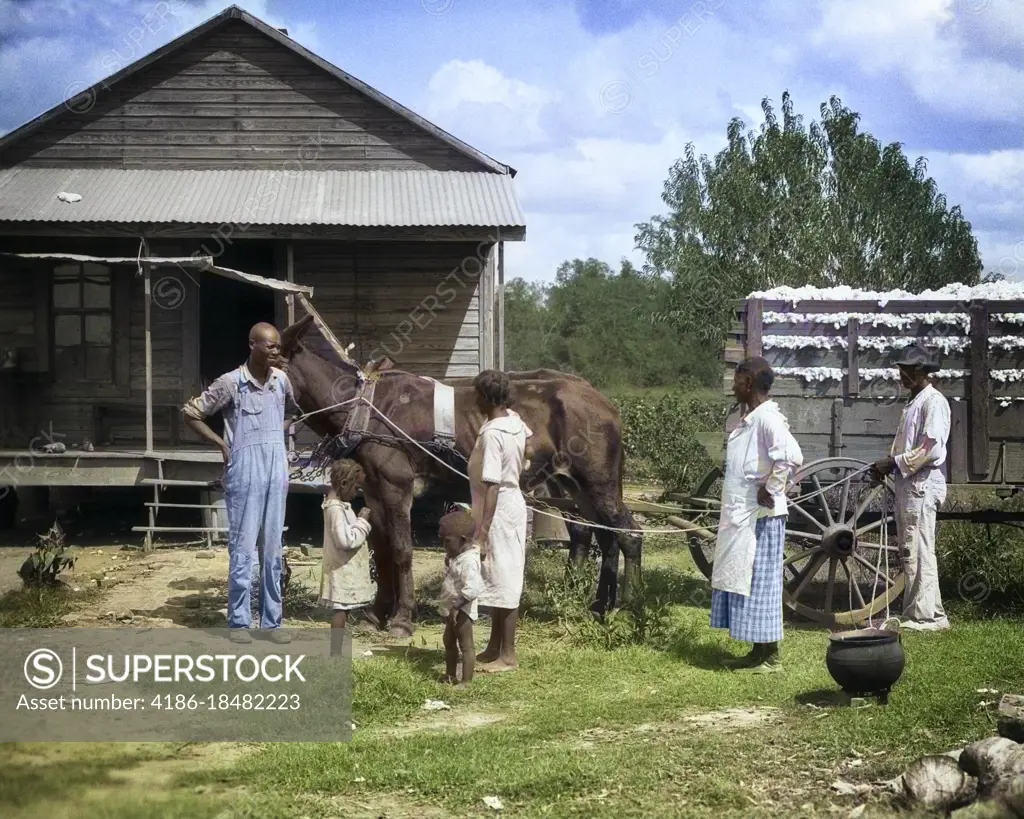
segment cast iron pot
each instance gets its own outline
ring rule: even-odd
[[[905,656],[899,633],[870,628],[832,634],[826,658],[826,664],[831,677],[849,697],[876,696],[883,702],[887,701],[889,690],[901,678],[905,665]]]

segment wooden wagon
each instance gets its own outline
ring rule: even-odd
[[[764,356],[772,366],[776,376],[772,392],[804,452],[804,465],[795,475],[788,527],[784,597],[787,607],[813,620],[832,625],[859,625],[885,610],[903,591],[904,579],[895,534],[891,485],[872,487],[866,466],[887,454],[907,397],[894,363],[907,345],[924,342],[938,352],[941,369],[934,382],[950,401],[952,419],[945,474],[949,489],[947,503],[938,518],[1018,524],[1024,514],[993,509],[991,501],[978,502],[978,497],[1007,497],[1024,488],[1024,300],[886,299],[829,299],[827,292],[810,299],[747,298],[736,305],[735,320],[724,349],[726,394],[730,394],[735,365],[749,356]],[[720,465],[708,473],[687,500],[687,518],[705,529],[690,541],[696,565],[710,578],[722,474]],[[726,435],[712,435],[704,444],[719,463],[727,436],[739,417],[735,409],[726,424]]]

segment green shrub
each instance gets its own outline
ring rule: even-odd
[[[690,491],[714,464],[697,435],[703,433],[724,433],[724,424],[731,404],[725,397],[714,394],[676,390],[653,393],[622,393],[609,396],[619,409],[623,422],[627,480],[638,482],[653,482],[662,486],[668,491]]]
[[[973,614],[1000,613],[1012,610],[1019,612],[1024,604],[1024,531],[1012,525],[984,524],[952,520],[939,522],[937,547],[940,579],[944,601],[949,601],[953,606],[967,609]],[[992,508],[1008,511],[1024,512],[1024,493],[1005,501],[993,503]],[[971,505],[980,509],[982,504],[976,501]]]

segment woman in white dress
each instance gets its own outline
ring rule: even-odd
[[[533,433],[511,408],[511,384],[506,374],[491,369],[479,374],[474,382],[477,406],[484,417],[468,466],[472,497],[472,514],[477,527],[474,539],[481,549],[482,569],[485,589],[478,599],[479,606],[490,607],[492,622],[490,638],[486,649],[476,657],[483,672],[511,671],[518,667],[515,650],[515,634],[524,579],[527,524],[527,506],[520,488],[520,477],[525,463],[527,440]]]

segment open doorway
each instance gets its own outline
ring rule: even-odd
[[[216,275],[205,276],[200,289],[200,375],[204,389],[219,376],[243,364],[249,356],[248,336],[252,326],[260,322],[275,323],[275,291],[266,288]],[[207,422],[218,435],[222,434],[222,418],[219,413]]]

